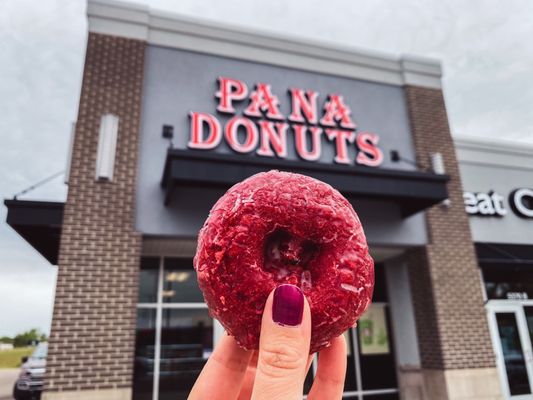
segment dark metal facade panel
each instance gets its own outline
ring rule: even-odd
[[[166,161],[161,184],[166,191],[165,204],[169,204],[172,196],[178,196],[176,188],[181,185],[192,186],[209,186],[228,187],[256,173],[275,169],[303,174],[319,179],[331,185],[348,197],[368,198],[389,200],[400,205],[404,216],[408,216],[440,202],[448,197],[446,185],[449,176],[419,171],[403,171],[388,169],[378,169],[363,167],[345,167],[337,165],[320,165],[274,159],[261,159],[254,157],[233,157],[229,155],[215,154],[208,155],[199,152],[169,149]]]
[[[5,200],[4,203],[8,209],[6,222],[53,265],[57,265],[58,259],[60,238],[63,219],[64,203],[60,202],[28,201],[29,200]]]
[[[475,248],[478,262],[481,266],[486,267],[492,266],[505,268],[511,265],[516,266],[533,267],[533,243],[530,245],[522,245],[499,243],[475,242]]]

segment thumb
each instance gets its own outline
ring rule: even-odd
[[[268,296],[262,319],[259,355],[252,396],[252,400],[294,400],[302,398],[304,381],[307,370],[307,364],[309,353],[311,330],[311,318],[309,305],[300,289],[295,286],[286,284],[278,287]]]

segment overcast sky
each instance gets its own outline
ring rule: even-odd
[[[136,0],[159,9],[246,27],[400,55],[406,53],[437,58],[442,61],[444,70],[444,92],[453,133],[533,142],[533,2],[529,0],[376,0],[364,1],[342,0],[223,0]],[[8,198],[32,184],[63,169],[65,165],[70,127],[76,116],[87,32],[84,0],[0,0],[0,197]],[[2,206],[0,210],[0,336],[14,334],[34,326],[48,333],[51,319],[56,270],[5,223],[6,209]],[[22,197],[28,199],[65,200],[66,188],[60,178]]]

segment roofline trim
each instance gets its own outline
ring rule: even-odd
[[[533,170],[533,144],[526,142],[513,141],[502,139],[482,138],[461,135],[461,136],[453,136],[459,165],[477,165],[490,166],[500,168],[502,167],[529,171]]]
[[[456,148],[465,148],[482,151],[503,153],[502,152],[519,155],[523,155],[531,157],[533,152],[533,143],[503,139],[498,139],[461,135],[454,135],[453,137]]]
[[[88,0],[87,15],[90,32],[141,40],[153,45],[205,53],[280,66],[365,80],[398,86],[409,85],[440,89],[442,72],[440,62],[433,59],[408,55],[397,57],[381,53],[328,43],[293,37],[187,17],[176,14],[154,10],[147,6],[112,0]]]

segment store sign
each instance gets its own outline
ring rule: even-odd
[[[334,156],[332,161],[339,164],[351,165],[356,164],[374,167],[381,165],[383,161],[383,153],[378,146],[379,138],[377,134],[365,131],[356,132],[357,126],[352,117],[352,112],[340,94],[329,94],[322,102],[317,91],[292,87],[288,89],[291,104],[289,116],[281,113],[279,99],[269,84],[260,82],[255,85],[255,89],[250,91],[244,81],[226,77],[218,77],[218,89],[215,95],[217,102],[216,111],[231,117],[223,126],[215,115],[201,111],[190,111],[190,135],[187,147],[191,149],[210,151],[218,147],[223,140],[234,152],[242,154],[253,153],[265,157],[287,158],[289,140],[293,141],[296,153],[303,160],[316,162],[322,155],[322,137],[334,147]],[[348,146],[355,146],[357,152],[354,160],[349,157]],[[237,111],[236,105],[244,106],[241,116]]]
[[[524,188],[520,188],[515,190],[510,194],[509,199],[510,204],[513,211],[519,216],[523,218],[533,218],[533,189]]]
[[[487,193],[479,192],[480,193],[468,192],[464,192],[464,197],[465,209],[468,214],[473,215],[503,217],[508,214],[504,201],[505,197],[492,190]],[[533,218],[533,189],[523,188],[513,190],[509,195],[508,200],[510,207],[516,215],[522,218]]]
[[[502,217],[507,214],[503,201],[504,201],[504,197],[493,191],[486,193],[479,193],[465,192],[464,195],[465,209],[467,213],[472,215],[495,216]]]

